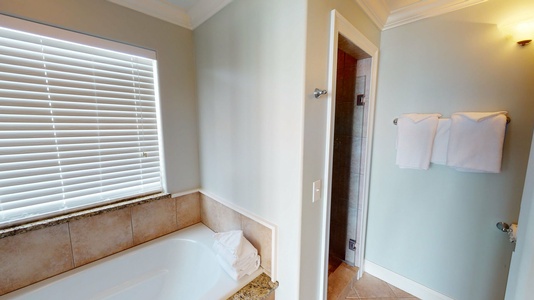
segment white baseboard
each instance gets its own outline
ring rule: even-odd
[[[418,283],[382,267],[367,260],[365,260],[365,264],[364,271],[369,274],[374,276],[384,281],[409,293],[421,299],[426,300],[454,300],[446,296],[424,286]]]

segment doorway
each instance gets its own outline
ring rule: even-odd
[[[334,139],[332,163],[331,190],[330,197],[331,201],[329,250],[330,270],[343,260],[350,265],[359,267],[358,254],[361,248],[358,237],[361,233],[357,220],[361,218],[361,196],[364,194],[360,192],[366,162],[363,149],[367,146],[366,131],[369,111],[367,105],[370,88],[370,80],[372,58],[342,35],[338,35],[338,41],[334,129]]]
[[[325,188],[326,198],[323,219],[323,285],[323,297],[327,298],[328,286],[329,260],[330,254],[351,265],[359,267],[356,276],[360,278],[364,271],[365,243],[369,187],[370,165],[377,72],[378,48],[334,9],[331,14],[330,52],[329,63],[329,91],[328,108]],[[365,65],[368,70],[358,72],[358,63],[362,69]]]

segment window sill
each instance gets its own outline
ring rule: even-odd
[[[97,207],[81,210],[82,211],[71,212],[61,215],[39,220],[0,229],[0,239],[24,233],[31,231],[53,226],[97,215],[104,213],[138,205],[154,201],[171,197],[171,194],[167,193],[159,193],[140,197],[121,201]]]

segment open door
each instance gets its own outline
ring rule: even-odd
[[[533,299],[534,295],[534,262],[534,136],[533,136],[527,172],[524,187],[518,223],[517,242],[515,251],[512,256],[506,291],[505,300],[524,300]]]

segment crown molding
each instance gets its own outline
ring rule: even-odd
[[[488,1],[486,0],[427,0],[425,1],[421,0],[412,4],[393,10],[392,11],[385,0],[355,0],[370,18],[381,30],[385,30],[427,18],[447,13],[481,3]]]
[[[383,30],[384,27],[390,14],[390,10],[388,4],[383,0],[355,0],[357,3],[364,11],[371,20],[377,25],[380,30]]]
[[[193,30],[231,2],[233,0],[199,0],[190,8],[186,10],[177,5],[171,3],[165,0],[106,0],[108,1],[137,11],[154,17],[177,25],[188,29]]]
[[[462,9],[470,6],[486,2],[487,0],[436,0],[432,1],[422,1],[409,6],[392,11],[383,29],[385,30],[406,24],[427,18]]]

